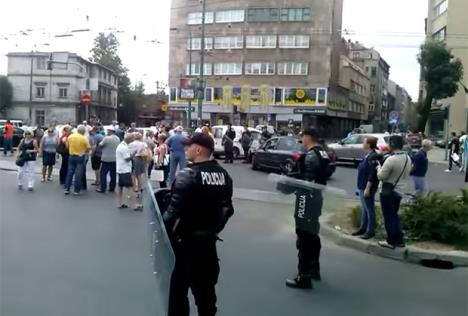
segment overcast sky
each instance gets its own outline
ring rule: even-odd
[[[3,0],[0,15],[0,74],[6,74],[7,68],[6,53],[14,51],[47,51],[58,50],[76,52],[86,58],[89,54],[93,39],[99,32],[120,31],[117,35],[121,44],[120,55],[125,66],[130,69],[130,77],[133,82],[141,80],[145,83],[147,92],[154,92],[157,80],[167,82],[168,72],[168,55],[170,0],[134,0],[130,1],[88,0],[73,1],[61,0]],[[427,14],[427,0],[344,0],[343,27],[350,35],[346,37],[358,40],[368,46],[374,47],[380,51],[383,57],[390,65],[390,78],[408,90],[413,97],[417,97],[419,74],[419,69],[416,59],[418,47],[424,38],[424,20]],[[91,29],[91,32],[75,33],[73,37],[54,37],[63,34],[77,29]],[[20,31],[27,31],[31,35],[21,35]],[[162,43],[157,44],[154,39]]]

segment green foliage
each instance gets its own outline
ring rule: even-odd
[[[143,83],[138,83],[135,87],[128,86],[122,94],[121,102],[122,106],[118,108],[117,114],[119,122],[123,122],[124,123],[129,124],[136,121],[136,118],[138,110],[138,105],[140,105],[144,96],[144,91],[145,91]]]
[[[418,56],[418,61],[421,66],[422,74],[422,78],[425,82],[426,92],[426,97],[423,103],[424,106],[419,111],[420,117],[418,126],[420,131],[424,131],[426,123],[429,117],[433,100],[443,99],[455,95],[458,90],[460,81],[463,77],[463,66],[460,60],[455,58],[444,42],[430,39],[421,46],[421,50]]]
[[[11,84],[6,76],[0,76],[0,114],[5,115],[7,114],[7,110],[12,107],[13,93],[13,89],[12,84]]]
[[[436,241],[453,244],[467,250],[468,246],[468,189],[463,189],[461,197],[439,194],[441,193],[431,193],[412,204],[403,206],[401,215],[404,227],[410,239],[421,241]]]

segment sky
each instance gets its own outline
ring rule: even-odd
[[[129,75],[133,82],[142,81],[148,93],[156,91],[156,81],[167,82],[168,73],[170,0],[134,0],[130,1],[88,0],[73,1],[69,0],[4,0],[0,14],[0,74],[7,74],[7,53],[18,51],[66,51],[75,52],[86,58],[90,56],[93,40],[99,32],[115,31],[121,44],[119,53],[125,66],[130,70]],[[390,65],[390,79],[406,89],[414,99],[418,95],[419,75],[419,67],[416,60],[419,45],[424,41],[424,20],[427,14],[427,0],[344,0],[343,25],[343,36],[360,42],[367,46],[376,48]],[[71,32],[71,30],[91,29],[87,32]],[[56,37],[64,34],[73,34],[73,37]]]

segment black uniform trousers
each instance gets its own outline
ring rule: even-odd
[[[216,314],[217,310],[216,303],[217,299],[215,291],[215,288],[220,270],[216,247],[216,239],[212,238],[195,238],[185,239],[173,245],[176,258],[176,262],[174,270],[172,274],[169,304],[169,311],[168,316],[189,316],[190,312],[189,310],[188,289],[190,288],[194,297],[197,307],[199,316],[212,316]]]
[[[234,157],[233,153],[234,147],[230,146],[225,146],[225,163],[233,163],[234,161]]]
[[[318,234],[314,234],[310,232],[296,228],[296,234],[297,236],[296,245],[298,252],[298,273],[305,277],[309,277],[313,274],[320,272],[320,265],[319,261],[321,248],[321,242],[320,238]]]

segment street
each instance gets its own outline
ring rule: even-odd
[[[151,268],[145,236],[145,225],[142,214],[116,209],[113,197],[90,192],[80,197],[64,196],[56,183],[36,183],[36,189],[33,193],[18,191],[15,185],[16,173],[0,171],[3,180],[0,184],[2,206],[0,210],[0,315],[12,316],[115,315],[156,315],[155,288],[152,283]],[[221,261],[221,272],[218,287],[220,315],[253,315],[258,316],[295,314],[299,316],[320,315],[325,316],[348,315],[364,316],[369,315],[435,316],[450,315],[468,315],[468,269],[437,270],[376,257],[345,249],[324,239],[322,266],[323,279],[313,291],[290,290],[284,286],[284,279],[294,275],[296,266],[295,238],[291,210],[284,206],[235,199],[236,213],[221,236],[225,241],[219,243],[219,254]],[[272,184],[262,184],[261,179],[267,174],[253,173],[244,165],[229,166],[237,187],[251,186],[256,189],[272,189]],[[340,168],[338,172],[351,175],[354,170]]]

